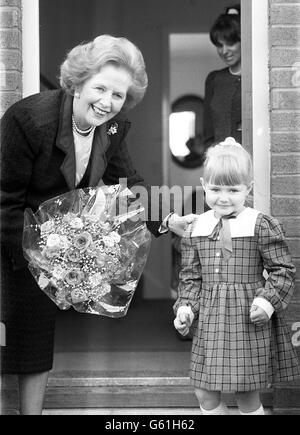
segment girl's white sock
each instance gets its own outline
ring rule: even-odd
[[[220,403],[215,409],[209,410],[205,410],[200,404],[200,410],[201,408],[202,415],[229,415],[229,412],[227,407],[224,403],[220,402]]]
[[[250,412],[247,413],[240,411],[239,410],[240,414],[241,415],[265,415],[264,409],[262,405],[260,405],[260,406],[257,410]]]

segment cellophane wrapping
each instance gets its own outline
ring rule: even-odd
[[[126,186],[115,185],[73,190],[44,202],[35,213],[30,209],[26,209],[24,216],[23,250],[29,269],[42,291],[63,311],[71,307],[80,312],[106,316],[114,318],[125,316],[146,263],[150,248],[151,237],[144,220],[144,209]]]

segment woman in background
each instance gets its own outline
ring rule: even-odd
[[[227,8],[226,12],[218,17],[211,29],[210,34],[210,38],[212,42],[216,47],[219,55],[226,65],[226,68],[220,70],[212,71],[207,77],[205,85],[205,95],[203,121],[204,143],[206,148],[223,140],[227,137],[234,137],[236,141],[240,143],[242,139],[241,110],[241,41],[240,18],[240,6],[236,5]]]

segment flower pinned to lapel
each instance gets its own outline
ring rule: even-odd
[[[108,135],[113,135],[117,133],[118,129],[118,123],[116,122],[112,124],[107,132]]]

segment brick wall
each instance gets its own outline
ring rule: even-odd
[[[297,271],[296,290],[292,302],[288,308],[287,315],[293,338],[293,342],[300,358],[300,207],[300,59],[300,0],[270,0],[270,57],[271,127],[271,214],[277,217],[284,225],[286,235]],[[278,409],[296,408],[300,407],[300,383],[295,383],[285,390],[281,385],[275,392],[274,407]]]
[[[0,0],[0,92],[0,117],[8,107],[21,98],[22,94],[22,35],[21,0]]]

